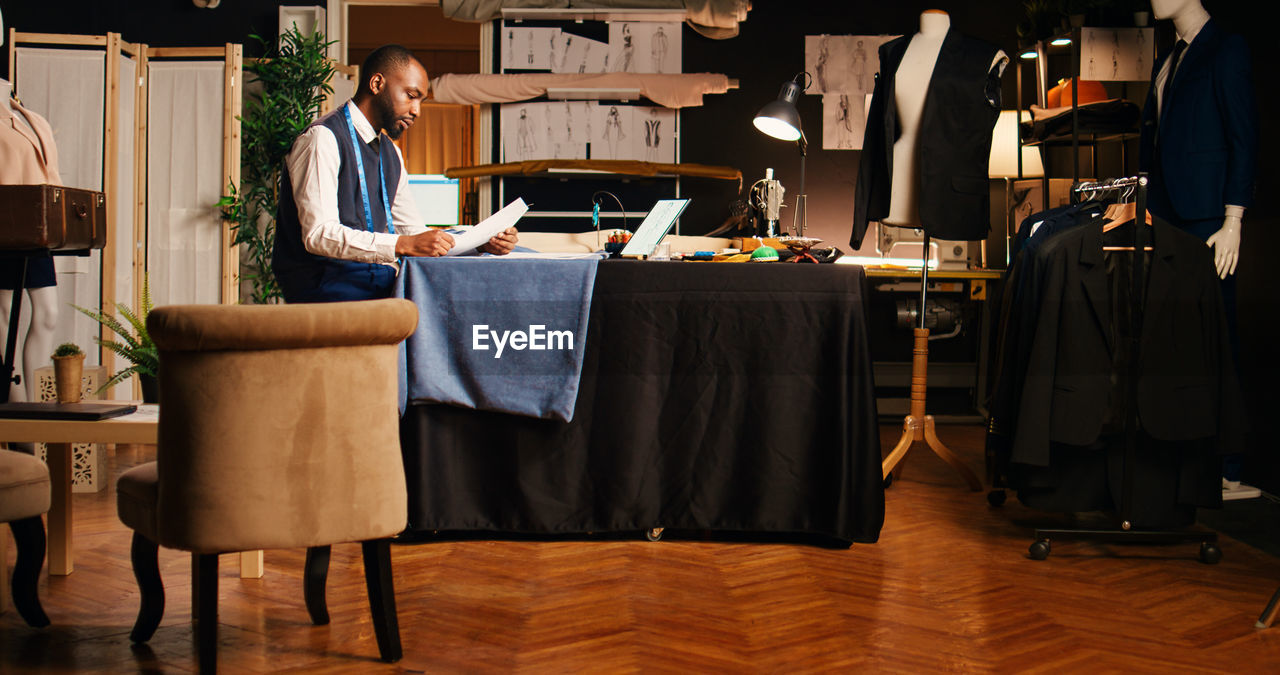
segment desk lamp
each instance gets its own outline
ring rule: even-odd
[[[793,235],[803,238],[805,234],[805,212],[806,206],[805,183],[805,165],[807,154],[807,140],[802,130],[801,120],[796,104],[800,95],[807,87],[808,73],[802,72],[797,74],[792,80],[784,83],[776,100],[767,104],[756,114],[753,123],[756,128],[767,135],[785,141],[796,141],[801,156],[800,186],[797,198],[795,215],[793,221]]]

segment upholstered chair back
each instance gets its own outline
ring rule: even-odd
[[[306,547],[392,536],[406,525],[406,490],[398,434],[398,344],[416,328],[417,308],[407,300],[393,300],[269,306],[170,306],[153,309],[146,323],[160,354],[160,407],[155,534],[158,545],[200,553]]]

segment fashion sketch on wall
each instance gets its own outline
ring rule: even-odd
[[[1100,81],[1144,81],[1150,78],[1154,55],[1154,28],[1081,28],[1080,74],[1082,79]]]
[[[606,62],[609,52],[609,44],[564,31],[556,41],[556,50],[552,53],[551,71],[557,73],[576,73],[581,74],[606,72]]]
[[[813,79],[804,93],[823,96],[823,118],[822,149],[861,149],[865,126],[866,100],[874,89],[875,76],[879,69],[879,45],[899,36],[889,35],[824,35],[805,36],[805,68]]]
[[[613,22],[609,26],[608,72],[661,73],[682,73],[681,24],[677,22],[666,23],[648,22]]]
[[[648,162],[665,163],[675,163],[675,127],[676,115],[674,110],[653,106],[654,107],[636,108],[635,121],[639,129],[637,133],[642,134],[644,154],[641,159]]]
[[[501,32],[502,68],[507,71],[516,70],[552,70],[553,55],[564,39],[559,28],[528,28],[505,26]]]
[[[501,113],[503,158],[507,163],[547,157],[546,153],[548,148],[546,118],[544,109],[545,104],[503,104]]]

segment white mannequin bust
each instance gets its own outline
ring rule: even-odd
[[[1244,206],[1224,204],[1224,215],[1223,226],[1205,241],[1214,251],[1215,266],[1220,277],[1225,278],[1235,272],[1238,258],[1242,227],[1242,220],[1245,210]],[[1158,19],[1172,19],[1178,38],[1190,45],[1211,17],[1199,0],[1152,0],[1153,15]],[[1171,77],[1174,73],[1169,73],[1164,77]]]
[[[894,142],[889,213],[881,222],[889,225],[907,227],[921,227],[917,195],[919,190],[918,152],[920,123],[923,115],[927,92],[939,54],[950,27],[950,18],[948,12],[930,8],[921,14],[919,32],[912,37],[895,74],[895,103],[898,119],[899,138]],[[999,67],[1001,73],[1008,59],[1004,51],[998,51],[992,64],[992,68]]]
[[[920,227],[920,220],[917,196],[919,175],[917,163],[919,130],[928,88],[937,59],[950,25],[950,16],[941,10],[926,10],[921,16],[919,32],[911,38],[895,76],[895,98],[900,136],[894,144],[892,186],[889,213],[881,222],[895,226]]]
[[[36,368],[49,364],[54,345],[59,303],[56,286],[26,289],[31,320],[26,334],[15,354],[15,358],[21,365],[15,364],[15,374],[20,374],[25,387],[9,382],[10,401],[24,401],[33,398],[36,384],[33,375]],[[7,80],[0,78],[0,106],[4,107],[0,115],[11,116],[31,130],[30,123],[22,113],[11,105],[12,84]],[[0,349],[4,349],[8,328],[9,315],[12,305],[12,290],[0,289]]]

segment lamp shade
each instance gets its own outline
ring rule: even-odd
[[[1017,111],[1006,110],[1001,111],[993,132],[991,151],[989,161],[989,177],[1019,177],[1017,158],[1019,149],[1022,154],[1022,168],[1021,177],[1040,177],[1045,175],[1038,147],[1021,147],[1017,124]]]
[[[753,121],[755,127],[765,134],[781,140],[791,141],[800,140],[802,127],[799,113],[795,104],[802,90],[800,84],[794,81],[789,81],[782,86],[778,99],[765,105],[756,115]]]

